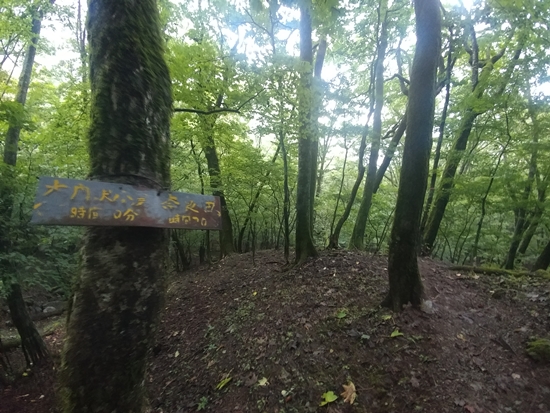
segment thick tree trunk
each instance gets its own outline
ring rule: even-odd
[[[313,242],[311,206],[314,183],[312,181],[315,161],[314,157],[315,139],[313,125],[313,113],[312,66],[313,62],[312,47],[312,33],[311,12],[312,4],[311,0],[302,0],[300,4],[300,60],[307,66],[303,68],[300,77],[299,100],[299,152],[296,208],[296,263],[300,264],[310,257],[318,256]]]
[[[48,356],[47,348],[30,317],[23,298],[20,286],[15,278],[10,263],[0,260],[0,276],[7,289],[6,299],[10,309],[10,313],[13,323],[21,337],[22,348],[28,365],[35,364]],[[6,181],[0,187],[0,251],[6,253],[10,252],[11,244],[9,227],[12,217],[16,187],[15,186],[16,173],[15,169],[18,153],[18,147],[21,129],[19,125],[9,125],[6,135],[3,157],[5,168],[2,178]],[[32,19],[31,38],[26,54],[21,74],[19,80],[16,101],[23,106],[25,105],[33,68],[41,27],[42,11],[37,11],[37,18]]]
[[[383,304],[395,311],[401,311],[404,304],[420,305],[422,299],[423,289],[417,261],[417,249],[422,211],[427,182],[435,100],[435,84],[437,68],[441,45],[441,19],[438,0],[415,0],[417,44],[412,68],[407,113],[407,130],[394,221],[391,233],[388,264],[389,282],[389,292]]]
[[[382,111],[384,103],[384,80],[383,76],[384,68],[384,61],[387,45],[387,0],[380,0],[379,12],[381,23],[375,69],[375,107],[373,123],[371,146],[366,181],[360,206],[357,215],[349,244],[349,249],[363,249],[366,226],[372,203],[377,173],[377,166],[379,154],[382,130]]]
[[[60,395],[65,413],[140,413],[144,411],[144,384],[147,355],[153,340],[159,312],[163,302],[168,241],[168,231],[163,229],[131,227],[89,227],[84,238],[81,268],[68,325],[60,376]],[[90,0],[89,5],[88,28],[90,44],[90,79],[92,88],[91,123],[89,135],[92,178],[147,187],[161,191],[169,189],[171,93],[169,73],[163,57],[163,48],[156,0],[131,1],[127,0]]]

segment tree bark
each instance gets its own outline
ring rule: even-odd
[[[380,0],[379,13],[381,24],[375,69],[375,109],[374,113],[371,146],[366,181],[360,206],[357,215],[349,244],[349,249],[364,249],[364,241],[366,225],[372,204],[377,172],[377,166],[379,154],[382,130],[382,111],[384,103],[384,80],[383,76],[384,68],[384,61],[387,45],[387,0]]]
[[[397,312],[402,310],[403,305],[410,303],[416,306],[422,302],[423,288],[417,261],[417,249],[423,204],[427,183],[435,101],[435,81],[441,45],[441,20],[439,0],[414,0],[417,38],[416,50],[412,66],[407,113],[407,130],[394,221],[390,238],[388,265],[389,283],[389,292],[382,304]]]
[[[68,317],[67,335],[60,373],[60,394],[64,413],[142,413],[144,409],[144,384],[147,355],[153,341],[159,312],[163,303],[169,232],[163,229],[132,227],[88,227],[83,242],[81,270],[73,298],[72,311]],[[128,0],[91,0],[89,4],[88,27],[90,46],[91,124],[88,132],[92,179],[147,187],[162,191],[170,187],[170,152],[171,83],[164,57],[157,4],[155,0],[132,1]]]
[[[540,269],[542,270],[546,270],[550,264],[550,241],[549,241],[537,259],[534,265],[532,270],[535,271]]]
[[[220,242],[220,256],[224,257],[236,251],[235,250],[233,239],[233,235],[232,222],[227,205],[221,174],[220,164],[213,136],[213,131],[215,119],[201,117],[200,120],[203,126],[204,137],[201,139],[202,147],[207,163],[210,180],[210,186],[212,190],[212,195],[220,197],[221,214],[222,222],[222,228],[219,232]]]
[[[302,0],[300,4],[300,59],[304,66],[300,74],[299,101],[299,152],[296,209],[296,263],[300,264],[310,257],[318,256],[313,242],[312,229],[311,203],[314,197],[313,182],[313,165],[317,161],[312,157],[315,155],[314,150],[313,108],[312,71],[313,58],[312,51],[312,31],[311,14],[312,4],[311,0]]]
[[[350,196],[345,208],[344,212],[338,221],[334,229],[329,238],[329,243],[328,248],[337,249],[339,246],[339,236],[344,224],[349,217],[358,191],[364,176],[366,169],[363,163],[363,159],[366,148],[366,140],[368,133],[368,125],[365,125],[360,144],[358,156],[358,169],[357,176],[351,191]]]
[[[322,38],[319,43],[315,60],[314,71],[312,80],[312,104],[311,117],[312,137],[311,172],[310,181],[310,224],[312,236],[314,229],[314,222],[315,218],[314,209],[316,194],[318,170],[319,144],[319,125],[318,120],[320,113],[323,96],[322,83],[321,76],[328,44],[326,38]]]
[[[374,186],[373,192],[377,193],[382,181],[389,166],[393,158],[398,145],[405,132],[407,123],[406,114],[405,114],[399,123],[385,153],[384,158],[376,174],[376,180]]]
[[[449,52],[447,58],[447,62],[445,80],[445,99],[442,112],[441,119],[439,126],[439,133],[434,156],[432,172],[425,209],[421,225],[421,235],[423,234],[426,226],[434,196],[437,179],[440,158],[446,123],[447,114],[450,100],[451,79],[452,69],[454,64],[453,53],[453,33],[452,28],[449,31]]]
[[[283,162],[283,188],[284,192],[283,209],[283,220],[282,224],[284,243],[284,252],[285,264],[289,264],[290,248],[290,226],[289,222],[290,216],[290,198],[289,179],[288,156],[284,139],[284,133],[282,129],[279,133],[279,140],[281,148],[281,155]]]
[[[331,223],[330,230],[329,243],[328,248],[337,248],[338,246],[332,245],[334,231],[334,226],[338,210],[339,204],[341,200],[343,187],[344,185],[346,168],[349,149],[347,142],[347,136],[344,134],[345,155],[342,168],[342,172],[340,182],[338,194]],[[338,239],[336,239],[336,243],[338,243]]]
[[[9,263],[0,259],[0,275],[3,283],[7,288],[6,300],[10,309],[10,316],[21,338],[23,352],[28,365],[35,364],[41,360],[48,357],[47,347],[31,319],[24,301],[20,286],[16,278],[12,275],[14,272]],[[11,225],[16,187],[15,183],[16,175],[15,167],[17,162],[18,150],[21,128],[18,124],[10,124],[6,134],[3,157],[4,167],[3,175],[4,184],[0,186],[0,252],[8,253],[12,248],[9,229]],[[31,39],[25,57],[21,74],[19,79],[16,100],[20,105],[25,106],[35,58],[37,45],[41,29],[42,11],[33,10],[38,16],[32,20]]]

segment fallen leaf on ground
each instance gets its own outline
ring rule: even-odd
[[[347,385],[343,385],[344,390],[341,394],[342,397],[344,397],[344,402],[349,402],[347,403],[353,404],[357,396],[356,390],[355,386],[353,382],[349,381]]]
[[[339,397],[332,391],[327,391],[329,392],[325,392],[322,396],[323,400],[319,405],[319,406],[323,406],[327,404],[335,401]]]
[[[227,377],[220,381],[216,387],[217,390],[220,390],[229,383],[232,379],[231,377]]]
[[[263,379],[258,380],[258,385],[261,386],[265,386],[269,383],[266,377],[261,378]]]

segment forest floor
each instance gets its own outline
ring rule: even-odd
[[[151,413],[182,413],[200,411],[220,413],[239,412],[277,413],[328,412],[407,413],[411,412],[522,413],[550,413],[550,365],[538,363],[527,357],[525,350],[529,338],[546,336],[550,330],[550,281],[543,278],[488,275],[454,271],[442,263],[427,259],[419,260],[428,302],[420,309],[407,308],[398,315],[379,307],[387,288],[386,258],[347,251],[327,251],[298,268],[284,271],[284,260],[278,251],[260,251],[254,258],[249,254],[231,256],[211,266],[203,266],[173,277],[169,285],[166,305],[147,377]],[[0,390],[0,413],[26,412],[39,413],[53,412],[55,370],[49,366],[21,378],[12,386]],[[60,333],[47,338],[56,354],[60,348]]]

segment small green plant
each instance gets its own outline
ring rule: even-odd
[[[341,309],[336,315],[336,316],[338,319],[342,319],[346,317],[347,315],[347,311],[345,309]]]
[[[550,362],[550,340],[545,338],[540,338],[529,342],[527,346],[527,354],[532,358],[540,362]]]
[[[209,401],[208,397],[204,396],[202,396],[198,404],[197,405],[197,411],[205,410],[207,405]]]

